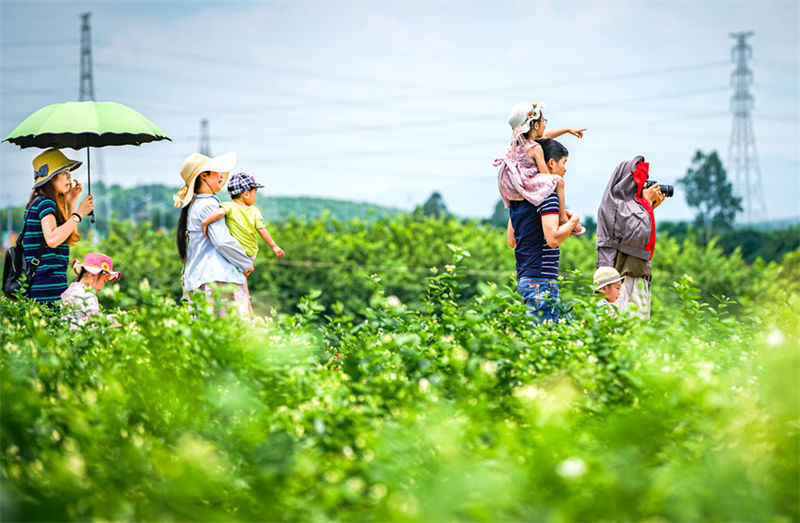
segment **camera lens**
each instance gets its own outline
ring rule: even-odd
[[[659,184],[662,194],[666,197],[673,197],[674,195],[674,187],[671,185],[663,184]]]

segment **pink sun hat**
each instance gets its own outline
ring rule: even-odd
[[[91,274],[96,275],[102,272],[107,272],[110,276],[109,281],[113,281],[118,280],[121,276],[121,272],[113,272],[113,260],[107,255],[100,253],[87,253],[82,263],[76,258],[72,263],[72,267],[76,275],[80,274],[80,270],[84,269]]]

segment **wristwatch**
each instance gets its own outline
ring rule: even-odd
[[[71,219],[73,219],[76,223],[80,223],[82,219],[80,215],[78,213],[74,213],[71,215]]]

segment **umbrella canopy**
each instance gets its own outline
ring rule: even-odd
[[[68,148],[75,149],[116,145],[139,145],[143,143],[171,139],[151,121],[136,111],[124,105],[114,102],[70,102],[48,105],[34,112],[13,130],[4,140],[24,148],[30,147],[45,148]]]
[[[114,102],[87,102],[70,102],[48,105],[34,112],[13,130],[3,141],[8,141],[20,147],[87,149],[87,165],[88,193],[91,194],[91,177],[89,148],[116,145],[139,145],[147,142],[171,139],[152,122],[136,111],[124,105]],[[91,221],[95,223],[93,211]]]

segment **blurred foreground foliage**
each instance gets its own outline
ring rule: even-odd
[[[70,330],[62,318],[29,303],[0,299],[1,508],[3,520],[140,520],[397,521],[504,520],[565,521],[695,520],[798,521],[800,325],[800,251],[789,255],[781,266],[746,267],[738,256],[724,257],[715,248],[659,242],[655,317],[649,322],[609,315],[597,307],[580,277],[563,282],[575,321],[550,327],[531,327],[507,277],[498,284],[467,272],[472,269],[510,269],[508,250],[484,229],[443,221],[377,221],[374,229],[357,224],[290,223],[275,234],[290,256],[315,253],[315,259],[381,264],[439,265],[441,270],[426,275],[387,271],[368,276],[338,267],[325,275],[260,259],[258,270],[267,289],[285,292],[275,304],[286,313],[248,320],[220,317],[206,306],[191,310],[166,289],[177,271],[169,240],[140,229],[131,239],[110,237],[107,250],[125,273],[119,290],[109,289],[101,296],[108,309],[121,309],[118,329],[102,317],[82,329]],[[585,274],[591,271],[591,243],[571,240],[564,249],[565,261]],[[291,277],[298,292],[313,289],[290,305]],[[727,294],[730,299],[705,299],[711,293]]]

